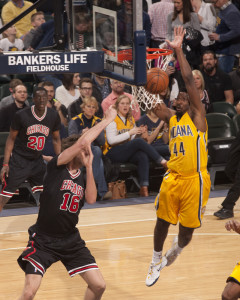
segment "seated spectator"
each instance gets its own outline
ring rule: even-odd
[[[98,109],[98,103],[96,99],[92,97],[84,97],[82,101],[81,107],[82,113],[74,117],[69,123],[68,132],[70,136],[74,134],[81,134],[94,126],[102,120],[95,115]],[[100,135],[96,138],[91,147],[94,156],[93,163],[93,172],[94,178],[96,182],[98,193],[99,199],[102,200],[110,199],[112,196],[111,192],[108,191],[108,189],[104,174],[104,166],[102,158],[102,152],[101,148],[105,143],[105,136],[103,130]]]
[[[24,46],[23,41],[20,39],[16,38],[16,28],[14,25],[10,27],[4,32],[4,36],[7,36],[1,40],[0,41],[0,51],[19,51],[23,50]]]
[[[165,167],[167,167],[167,160],[169,160],[170,156],[169,148],[168,143],[169,136],[168,132],[168,128],[166,124],[157,117],[153,110],[149,110],[147,113],[142,116],[141,117],[139,121],[137,122],[138,126],[144,126],[146,129],[146,134],[142,135],[142,136],[146,141],[148,143],[160,154],[160,156],[164,158],[163,162],[161,163],[165,163]]]
[[[57,100],[67,108],[72,102],[80,97],[79,86],[80,78],[79,73],[70,73],[66,74],[63,74],[62,85],[63,86],[59,86],[56,90],[56,96]]]
[[[31,19],[31,23],[33,27],[29,32],[25,34],[23,38],[24,46],[25,49],[31,49],[30,44],[31,46],[31,42],[35,34],[37,28],[42,25],[45,21],[44,13],[41,11],[39,11],[34,14],[32,14]]]
[[[69,124],[68,123],[67,119],[68,115],[66,107],[60,103],[56,98],[55,100],[55,92],[54,85],[52,82],[46,81],[44,82],[40,82],[38,85],[38,87],[43,87],[47,91],[48,99],[48,104],[47,106],[54,109],[58,112],[61,122],[65,127]]]
[[[128,96],[132,101],[132,95],[124,92],[125,84],[119,81],[112,79],[110,79],[111,86],[112,92],[103,100],[101,104],[103,111],[103,113],[108,109],[110,105],[114,105],[117,100],[119,96],[124,95]],[[138,103],[134,104],[134,108],[132,112],[132,114],[134,118],[136,121],[139,120],[139,119],[141,115],[140,109]]]
[[[26,107],[27,107],[26,102],[25,104],[27,97],[27,91],[26,87],[22,84],[23,85],[18,85],[13,89],[13,93],[12,95],[14,99],[14,102],[0,109],[0,132],[9,132],[10,130],[11,123],[17,111],[21,110]]]
[[[195,84],[197,89],[199,93],[200,98],[204,106],[206,114],[210,112],[210,103],[207,91],[205,89],[205,84],[204,79],[202,73],[198,70],[194,70],[192,71],[193,75]]]
[[[19,79],[12,79],[9,84],[9,90],[11,94],[10,95],[3,98],[2,99],[0,102],[0,109],[14,102],[14,99],[12,93],[13,95],[13,91],[16,86],[21,85],[23,84],[21,80]]]
[[[93,82],[101,93],[102,97],[102,99],[104,99],[111,93],[110,80],[108,78],[104,78],[100,76],[96,75],[98,74],[93,74],[93,79],[92,77]]]
[[[81,107],[82,102],[83,104],[83,100],[85,97],[89,97],[94,96],[98,102],[100,108],[96,114],[98,117],[102,118],[103,116],[103,112],[101,107],[100,104],[102,101],[102,97],[101,93],[97,87],[97,86],[93,84],[93,81],[89,78],[85,77],[80,80],[79,88],[80,90],[80,94],[81,94],[79,98],[70,104],[68,108],[68,112],[69,118],[72,118],[76,116],[82,112]]]
[[[236,60],[236,56],[239,56],[240,50],[240,12],[235,5],[228,0],[223,0],[219,1],[213,1],[214,7],[219,10],[217,21],[217,25],[216,32],[210,33],[209,37],[211,41],[215,41],[215,51],[219,58],[218,60],[220,69],[227,73],[231,72],[233,68],[234,64]]]
[[[210,102],[211,103],[215,102],[224,101],[228,102],[233,105],[234,100],[233,95],[232,84],[231,79],[229,75],[218,68],[217,63],[217,59],[216,54],[212,51],[208,50],[203,53],[202,58],[202,72],[205,83],[205,89],[207,90]]]
[[[205,3],[204,1],[200,0],[191,0],[192,6],[194,11],[197,15],[200,23],[201,30],[202,36],[203,34],[203,39],[201,42],[202,48],[202,52],[209,49],[212,44],[212,41],[210,41],[208,34],[211,33],[215,31],[216,27],[216,13],[211,3]]]
[[[3,6],[1,14],[4,25],[5,24],[9,23],[11,21],[21,13],[33,5],[33,3],[29,1],[21,0],[11,0]],[[37,12],[35,8],[33,11],[28,14],[16,23],[16,27],[17,33],[16,38],[20,38],[26,34],[32,27],[31,22],[31,15]]]
[[[106,127],[106,136],[107,140],[103,152],[113,163],[123,163],[130,162],[137,165],[138,171],[138,175],[141,188],[140,191],[140,196],[148,196],[149,174],[149,161],[150,159],[159,165],[165,166],[166,161],[160,156],[156,150],[145,141],[140,138],[135,138],[136,136],[140,136],[143,132],[143,127],[136,127],[134,117],[133,119],[131,108],[130,109],[131,99],[127,95],[123,94],[117,98],[115,105],[118,114],[115,120]]]

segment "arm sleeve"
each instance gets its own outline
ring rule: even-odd
[[[200,27],[200,23],[198,17],[196,13],[191,13],[191,26],[196,30],[200,31],[201,29]]]
[[[125,141],[129,139],[130,137],[130,136],[129,132],[121,133],[123,134],[118,134],[117,129],[116,123],[113,120],[106,128],[106,136],[107,140],[110,145],[115,145]]]
[[[201,17],[203,17],[203,18],[201,26],[206,29],[210,31],[214,31],[216,23],[216,17],[214,16],[212,11],[210,5],[206,4],[206,6],[205,15]]]
[[[74,134],[79,134],[80,132],[78,130],[76,122],[74,120],[70,120],[70,121],[68,125],[68,135],[70,136]]]
[[[167,35],[166,39],[169,39],[167,40],[172,41],[172,15],[174,14],[170,13],[167,18]]]
[[[220,42],[226,42],[233,39],[239,37],[240,39],[240,29],[239,31],[240,25],[240,16],[239,12],[236,12],[234,11],[229,14],[227,19],[225,20],[224,20],[229,30],[227,33],[220,34]],[[218,34],[218,31],[217,32]]]

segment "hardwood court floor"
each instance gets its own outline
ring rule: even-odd
[[[95,257],[107,284],[107,289],[102,299],[110,300],[219,300],[227,278],[240,258],[240,240],[237,234],[227,232],[224,227],[225,221],[216,220],[211,214],[218,208],[223,198],[210,198],[202,227],[195,232],[192,242],[182,253],[173,265],[163,269],[157,283],[149,288],[145,286],[145,280],[152,253],[153,230],[155,223],[155,213],[153,204],[144,204],[102,208],[83,210],[80,215],[79,228],[82,236],[86,241],[88,246]],[[16,300],[22,290],[24,279],[24,274],[18,266],[16,260],[26,245],[27,239],[27,228],[35,222],[37,215],[26,215],[22,216],[4,217],[0,218],[0,300]],[[67,300],[83,299],[86,285],[78,275],[71,279],[61,263],[57,263],[48,270],[43,279],[42,284],[35,298],[37,300]],[[170,226],[170,235],[166,241],[164,252],[170,247],[173,237],[177,231],[177,227]],[[240,219],[240,207],[238,203],[235,212],[235,217]]]

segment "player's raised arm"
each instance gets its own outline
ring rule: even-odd
[[[103,120],[93,127],[86,131],[84,133],[78,140],[74,145],[65,150],[59,155],[57,164],[59,165],[66,164],[72,160],[79,152],[79,149],[82,148],[88,147],[97,137],[106,127],[108,125],[116,118],[117,114],[116,110],[111,107],[105,112],[105,116]]]
[[[167,40],[168,44],[175,50],[180,67],[181,72],[189,97],[190,104],[190,108],[192,113],[192,118],[195,125],[198,129],[204,132],[206,131],[205,112],[199,94],[195,85],[193,76],[191,68],[182,50],[182,45],[185,32],[182,26],[174,27],[174,40],[171,42]]]

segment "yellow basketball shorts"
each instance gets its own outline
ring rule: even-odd
[[[197,228],[201,226],[201,221],[206,208],[206,206],[209,196],[211,184],[209,175],[207,171],[203,171],[205,172],[197,173],[191,176],[182,176],[176,173],[166,173],[161,184],[160,191],[155,200],[155,205],[157,217],[175,225],[179,221],[182,226],[190,228]]]
[[[238,283],[239,285],[240,283],[240,262],[238,262],[230,276],[228,277],[227,282],[232,281],[232,280]]]

